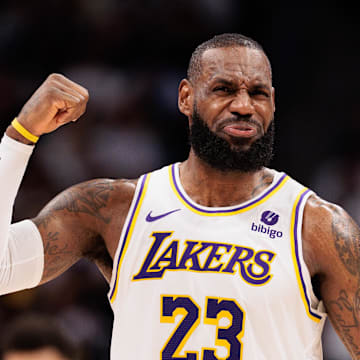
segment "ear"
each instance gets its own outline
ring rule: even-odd
[[[178,91],[178,107],[181,112],[188,117],[192,115],[193,109],[193,98],[194,94],[192,85],[191,84],[187,79],[183,79],[180,83]]]
[[[272,96],[273,110],[275,113],[275,107],[276,109],[275,102],[275,89],[276,88],[272,87]]]

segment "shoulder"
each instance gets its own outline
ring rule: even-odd
[[[359,244],[360,232],[358,226],[348,213],[340,206],[327,201],[316,195],[311,195],[305,206],[302,233],[303,231],[304,254],[308,261],[306,261],[313,273],[326,273],[330,271],[329,267],[334,268],[339,261],[344,265],[351,274],[357,274],[359,266]]]
[[[87,214],[96,218],[106,223],[110,222],[109,214],[104,214],[112,211],[114,206],[130,204],[136,188],[137,180],[121,179],[116,180],[112,179],[95,179],[83,182],[72,186],[63,191],[51,200],[43,210],[51,209],[53,211],[60,211],[64,210],[70,214],[77,215]]]
[[[305,206],[304,213],[304,220],[306,224],[309,229],[320,231],[326,229],[326,225],[331,225],[335,219],[349,216],[348,215],[345,210],[340,206],[333,203],[327,201],[315,194],[312,194],[309,198]]]
[[[110,253],[114,253],[116,246],[115,239],[120,233],[135,192],[138,179],[92,179],[72,186],[61,192],[45,206],[34,220],[38,227],[46,230],[49,224],[60,223],[60,225],[74,232],[89,232],[99,235],[103,238],[109,249]]]

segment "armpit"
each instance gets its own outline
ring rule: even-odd
[[[92,244],[86,252],[84,252],[83,256],[97,265],[97,266],[107,281],[110,282],[112,274],[113,266],[113,260],[109,254],[104,241],[101,237],[100,235],[93,239]]]

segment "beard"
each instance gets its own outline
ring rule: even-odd
[[[274,124],[274,120],[272,120],[267,130],[263,136],[253,142],[247,149],[243,149],[245,144],[244,139],[239,139],[238,145],[232,145],[227,141],[211,131],[194,106],[194,110],[192,116],[193,122],[190,128],[189,137],[190,144],[195,154],[202,160],[213,168],[225,172],[234,171],[238,171],[246,173],[255,172],[264,167],[268,166],[273,157],[273,149],[275,128]]]

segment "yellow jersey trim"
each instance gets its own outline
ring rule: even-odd
[[[123,242],[118,259],[115,281],[113,287],[110,297],[110,302],[113,303],[116,297],[117,293],[120,274],[120,269],[125,255],[128,248],[131,237],[136,223],[139,212],[147,190],[149,182],[150,174],[146,174],[142,179],[141,185],[139,192],[137,196],[136,201],[126,228]]]
[[[292,256],[296,277],[298,284],[302,300],[307,314],[310,319],[318,323],[322,320],[322,316],[314,312],[311,308],[310,301],[307,294],[304,279],[302,273],[300,259],[299,255],[298,236],[298,230],[299,226],[298,222],[299,218],[299,210],[303,200],[306,195],[310,190],[305,187],[299,194],[296,199],[293,207],[291,219],[290,236],[291,240],[291,244]]]

